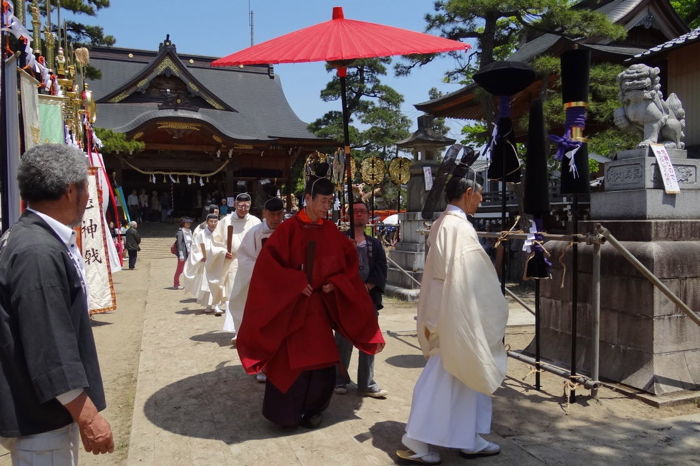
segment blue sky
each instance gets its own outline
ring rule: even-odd
[[[249,3],[254,13],[254,39],[256,44],[300,28],[330,20],[333,6],[342,6],[346,18],[389,25],[423,32],[425,28],[424,15],[432,11],[432,0],[347,0],[343,2],[324,0],[192,0],[112,0],[110,7],[102,10],[93,18],[82,15],[76,19],[84,23],[101,25],[106,33],[116,37],[118,47],[155,50],[168,33],[180,52],[221,57],[247,47],[251,44],[248,16]],[[331,77],[322,63],[275,65],[275,72],[281,79],[285,93],[292,107],[302,120],[311,122],[329,110],[340,110],[340,102],[323,102],[318,96]],[[401,110],[412,120],[415,130],[415,120],[422,113],[414,108],[413,104],[428,100],[428,89],[435,87],[444,92],[453,92],[461,87],[456,84],[446,84],[442,82],[443,73],[452,67],[454,60],[445,56],[405,77],[395,78],[392,70],[384,81],[406,97]],[[463,120],[448,120],[451,137],[458,139]]]

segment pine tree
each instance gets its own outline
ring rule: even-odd
[[[671,4],[682,19],[687,23],[690,28],[695,28],[700,27],[700,2],[697,0],[670,0]]]
[[[377,156],[386,161],[396,153],[395,142],[409,136],[410,120],[401,113],[400,107],[404,100],[403,96],[395,90],[381,82],[381,77],[387,74],[387,65],[391,63],[390,57],[355,60],[347,67],[346,88],[347,105],[349,116],[349,135],[354,158],[358,161],[370,156]],[[343,141],[342,115],[341,111],[330,111],[309,125],[309,129],[318,136]],[[334,76],[321,93],[321,98],[325,101],[340,101],[340,82],[338,76]],[[387,206],[395,206],[396,188],[387,180],[383,185],[383,199]],[[335,72],[335,68],[329,64],[326,70]]]
[[[445,73],[445,81],[467,83],[473,74],[484,66],[496,60],[507,59],[517,48],[518,44],[526,40],[530,36],[544,32],[556,33],[572,39],[596,37],[606,37],[612,39],[622,38],[625,34],[624,28],[610,23],[606,16],[583,7],[587,2],[576,2],[569,0],[437,0],[434,5],[435,14],[427,14],[425,18],[428,32],[438,32],[442,36],[456,40],[476,40],[477,46],[464,58],[464,52],[449,52],[458,65]],[[405,58],[409,61],[395,65],[395,70],[398,75],[408,75],[413,67],[425,65],[432,60],[435,55],[414,55]],[[582,5],[578,8],[571,8],[578,3]]]
[[[382,155],[388,153],[395,142],[409,135],[410,120],[401,113],[400,106],[404,100],[403,96],[391,87],[381,83],[381,77],[387,74],[386,65],[392,61],[390,57],[357,60],[347,67],[346,87],[347,91],[347,106],[350,124],[349,126],[351,147],[367,155]],[[343,140],[342,123],[342,115],[340,111],[331,111],[309,125],[310,130],[320,137],[333,138],[337,140]],[[340,99],[340,79],[335,75],[320,95],[323,101],[336,101]],[[335,72],[335,68],[328,64],[327,70]],[[361,124],[364,129],[358,128],[353,122]]]

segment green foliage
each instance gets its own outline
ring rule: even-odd
[[[473,146],[471,147],[481,146],[489,141],[490,134],[485,122],[475,122],[474,124],[463,127],[461,131],[463,138],[459,143]]]
[[[589,174],[593,175],[593,174],[597,173],[600,168],[600,164],[596,160],[589,158],[588,159]]]
[[[619,150],[630,149],[636,146],[635,136],[616,127],[613,120],[614,109],[620,106],[618,95],[619,90],[616,78],[618,74],[624,70],[624,66],[605,63],[592,65],[590,70],[589,105],[587,113],[587,127],[604,128],[594,133],[589,128],[586,132],[590,152],[610,157]],[[532,64],[540,76],[546,76],[548,87],[543,104],[545,118],[548,128],[562,128],[565,120],[565,114],[561,97],[561,84],[559,76],[559,58],[548,56],[538,57]]]
[[[640,137],[629,132],[623,131],[615,127],[610,128],[589,136],[588,139],[588,148],[589,152],[599,154],[604,156],[610,158],[617,152],[621,150],[626,150],[635,148],[640,139]]]
[[[682,19],[687,23],[690,28],[695,28],[700,27],[700,2],[697,0],[671,0],[670,3]]]
[[[99,26],[86,25],[75,21],[67,20],[65,22],[69,43],[73,49],[80,47],[101,46],[111,46],[115,44],[116,40],[113,36],[104,34],[104,29]],[[102,9],[110,6],[110,0],[64,0],[60,2],[61,10],[66,10],[76,14],[83,14],[89,16],[96,16],[98,11]],[[99,77],[99,71],[94,68],[88,66],[86,70],[87,77],[94,79]],[[41,15],[45,15],[46,11],[45,0],[39,2]],[[51,6],[53,11],[58,7],[57,2],[53,1]]]
[[[85,14],[91,16],[96,16],[98,10],[105,8],[110,6],[110,0],[61,0],[61,7],[72,12]],[[56,3],[54,0],[54,6]]]
[[[72,21],[66,21],[66,25],[68,32],[69,42],[72,42],[74,48],[85,46],[112,46],[117,41],[112,35],[104,35],[103,27],[86,25]]]
[[[461,51],[448,53],[456,60],[456,66],[445,74],[445,81],[468,83],[472,75],[479,69],[492,61],[505,59],[513,53],[521,41],[543,32],[552,32],[574,40],[585,38],[607,38],[613,40],[623,38],[626,33],[623,27],[611,23],[605,15],[586,9],[572,7],[578,2],[571,0],[439,0],[434,3],[434,14],[425,15],[428,31],[435,32],[450,39],[466,41],[475,40],[477,44],[476,50],[466,53]],[[422,55],[403,57],[408,61],[395,65],[396,75],[407,75],[414,67],[423,65],[431,61],[433,56]]]
[[[97,136],[103,143],[102,152],[111,154],[118,153],[130,153],[142,151],[145,147],[145,142],[127,139],[125,134],[116,132],[109,129],[95,127],[95,132]]]
[[[347,68],[346,85],[346,97],[349,116],[349,134],[353,157],[358,162],[369,156],[377,156],[387,161],[396,151],[395,142],[409,136],[410,120],[401,113],[400,106],[404,97],[392,88],[381,83],[381,79],[387,72],[386,65],[391,63],[391,58],[374,58],[353,61]],[[344,140],[342,116],[342,111],[330,111],[309,125],[309,130],[319,137],[335,139],[340,142]],[[335,74],[335,68],[329,64],[326,69],[334,73],[333,78],[321,92],[321,98],[325,101],[340,101],[340,80]],[[398,191],[389,189],[382,191],[384,201],[391,205]]]
[[[441,136],[446,136],[449,132],[449,128],[445,122],[445,118],[435,118],[433,121],[432,128],[433,132]],[[431,88],[428,92],[429,98],[431,101],[440,97],[445,94],[441,92],[436,88]]]
[[[349,116],[349,133],[351,146],[357,150],[361,150],[365,156],[370,153],[384,157],[389,153],[393,153],[394,142],[409,136],[410,120],[399,110],[404,97],[392,88],[381,83],[381,77],[387,74],[386,65],[391,62],[390,57],[354,60],[347,68],[346,86],[347,92],[347,105]],[[317,136],[343,141],[342,112],[332,110],[309,125],[309,129]],[[321,98],[325,101],[340,101],[340,79],[335,75],[321,92]],[[327,70],[335,72],[333,65],[328,65]],[[360,129],[354,122],[360,123],[364,129]]]

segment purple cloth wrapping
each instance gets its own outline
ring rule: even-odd
[[[563,136],[549,135],[550,140],[557,144],[558,148],[554,158],[561,162],[566,153],[576,149],[582,146],[582,142],[571,139],[571,131],[572,127],[579,127],[584,128],[586,121],[586,107],[571,107],[566,109],[565,132]],[[573,156],[570,156],[570,169],[574,178],[578,178],[578,173]]]

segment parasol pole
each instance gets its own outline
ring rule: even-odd
[[[506,164],[504,159],[502,164],[501,183],[501,204],[502,209],[501,213],[502,227],[502,231],[507,231],[507,201]],[[501,243],[503,250],[501,266],[501,291],[504,297],[506,294],[506,281],[508,254],[510,248],[505,246],[510,244],[508,240]],[[506,110],[509,115],[510,107],[510,96],[500,96],[500,102],[501,108]],[[505,139],[505,135],[500,135],[501,139]],[[503,111],[499,111],[499,119]]]
[[[347,179],[347,197],[348,205],[349,227],[351,233],[354,237],[354,216],[352,182],[352,172],[349,132],[349,116],[347,107],[346,92],[346,81],[347,69],[344,65],[337,68],[337,76],[339,77],[341,90],[341,99],[343,123],[344,143],[344,149]]]
[[[371,204],[372,202],[371,209],[371,213],[372,217],[371,217],[370,221],[372,236],[375,237],[375,233],[376,225],[374,222],[375,214],[375,195],[374,193],[375,185],[371,186],[372,191]]]
[[[6,39],[8,39],[5,29],[5,13],[0,11],[0,15],[2,26],[0,29],[0,191],[0,214],[1,222],[0,231],[4,232],[10,227],[9,220],[9,181],[10,177],[9,168],[9,159],[7,122],[6,107],[7,100],[6,77],[7,67],[5,57],[5,51],[7,46]]]

